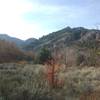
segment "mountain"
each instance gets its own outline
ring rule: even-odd
[[[34,49],[34,48],[38,42],[38,40],[34,38],[30,38],[24,41],[24,45],[22,47],[23,50],[28,51],[33,51]]]
[[[6,34],[0,34],[0,40],[3,40],[15,43],[18,47],[21,47],[24,43],[24,41],[20,39],[13,37],[10,36]]]
[[[32,50],[36,51],[40,50],[43,46],[45,46],[52,49],[52,47],[53,49],[55,45],[56,46],[60,48],[63,46],[64,47],[72,46],[73,45],[77,43],[86,44],[87,44],[87,42],[95,43],[96,41],[100,41],[100,30],[92,29],[87,29],[82,27],[70,28],[72,27],[67,27],[65,28],[60,30],[49,34],[38,39],[32,38],[30,38],[24,41],[17,38],[11,37],[5,34],[0,34],[0,40],[4,40],[12,42],[14,42],[16,45],[24,50],[29,51],[27,50]]]
[[[36,41],[38,40],[34,38],[30,38],[26,40],[25,39],[25,44],[28,45],[35,42]]]
[[[100,66],[100,30],[91,29],[87,29],[82,27],[78,27],[74,28],[67,27],[63,29],[56,32],[51,33],[48,35],[42,37],[37,41],[27,46],[29,50],[30,49],[34,50],[34,52],[40,52],[38,51],[42,49],[41,48],[45,47],[49,48],[53,55],[53,56],[56,60],[56,61],[64,63],[67,66]]]
[[[24,46],[28,45],[35,42],[37,39],[33,38],[30,38],[26,40],[25,41],[14,37],[12,37],[6,34],[0,34],[0,40],[4,40],[10,42],[12,42],[18,46],[18,47],[23,48],[24,48]]]
[[[34,51],[34,54],[38,55],[38,52],[42,49],[40,48],[47,47],[51,51],[56,58],[60,58],[62,59],[57,59],[57,61],[65,63],[68,66],[78,65],[95,66],[100,66],[100,34],[100,30],[92,29],[87,29],[82,27],[70,28],[72,27],[67,27],[65,28],[60,30],[49,34],[38,39],[32,38],[25,40],[25,41],[15,38],[9,36],[4,34],[2,35],[0,35],[0,39],[3,40],[3,39],[7,41],[13,42],[23,50],[26,51],[31,52],[29,51]]]
[[[36,51],[43,47],[44,46],[51,48],[53,48],[55,45],[60,48],[60,47],[64,46],[62,47],[70,46],[74,44],[79,43],[88,42],[90,40],[94,42],[95,41],[100,41],[100,30],[91,29],[87,29],[82,27],[78,27],[74,28],[67,27],[63,29],[49,34],[40,38],[40,39],[33,41],[35,42],[31,42],[27,45],[25,45],[27,46],[23,48],[25,49],[32,49],[32,50],[34,49]]]

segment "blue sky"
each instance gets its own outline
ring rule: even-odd
[[[100,0],[0,0],[0,33],[5,33],[11,36],[17,37],[22,39],[26,39],[32,37],[38,38],[49,33],[53,32],[68,26],[75,27],[81,26],[89,28],[96,28],[96,26],[100,24]]]

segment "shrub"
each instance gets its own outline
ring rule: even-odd
[[[36,62],[41,64],[45,64],[46,61],[47,63],[47,61],[52,59],[52,56],[50,50],[44,47],[44,48],[41,49],[36,60]]]

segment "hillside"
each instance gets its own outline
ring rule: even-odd
[[[60,62],[64,63],[68,66],[79,65],[85,65],[92,66],[96,65],[96,66],[100,65],[99,61],[100,57],[100,30],[91,29],[87,29],[82,27],[73,28],[67,27],[63,29],[49,34],[38,39],[33,38],[27,39],[29,40],[24,41],[17,39],[17,43],[16,40],[16,38],[13,38],[6,35],[1,35],[1,39],[5,39],[7,41],[14,42],[19,47],[23,50],[26,51],[31,51],[30,56],[33,51],[36,55],[37,55],[41,49],[41,48],[45,47],[49,48],[52,53],[53,57],[55,55],[57,59],[57,55],[58,57]]]
[[[33,42],[37,40],[34,38],[30,38],[26,40],[25,41],[14,37],[12,37],[6,34],[0,34],[0,40],[3,40],[13,43],[18,47],[22,48],[27,45],[28,45]]]
[[[20,39],[9,36],[6,34],[0,34],[0,40],[4,40],[15,43],[16,45],[20,47],[21,46],[23,45],[24,41]]]
[[[40,39],[33,42],[24,47],[24,51],[26,49],[30,50],[34,50],[35,53],[40,52],[41,48],[45,47],[50,49],[50,52],[51,50],[53,57],[54,55],[56,59],[57,57],[57,61],[62,63],[69,67],[70,66],[88,66],[98,66],[100,65],[99,61],[100,63],[100,30],[90,29],[86,29],[82,27],[72,28],[69,27],[65,28],[56,32],[51,33],[48,35],[41,37]]]
[[[77,42],[87,42],[89,40],[95,41],[99,41],[100,39],[100,30],[90,29],[86,29],[82,27],[73,28],[67,27],[63,29],[49,34],[40,38],[39,40],[33,42],[29,42],[31,43],[27,45],[24,49],[29,48],[27,49],[31,48],[30,49],[38,50],[44,46],[46,46],[50,48],[53,48],[55,44],[56,45],[59,46],[59,47],[63,45],[64,47],[68,46],[72,46],[71,45],[76,43]]]
[[[92,42],[96,41],[100,41],[100,30],[91,29],[87,29],[82,27],[78,27],[74,28],[67,27],[65,28],[60,30],[49,34],[38,39],[32,38],[30,38],[24,41],[20,39],[8,36],[9,35],[4,34],[0,34],[0,40],[4,40],[15,43],[18,47],[23,48],[23,50],[34,50],[36,51],[41,49],[39,48],[43,48],[41,47],[46,46],[50,48],[53,48],[55,45],[60,47],[61,46],[65,47],[68,46],[72,46],[72,44],[74,44],[78,42],[87,42],[89,40],[94,41]]]

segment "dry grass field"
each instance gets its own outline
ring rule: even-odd
[[[58,72],[57,72],[55,77],[59,80],[62,80],[62,84],[63,83],[61,87],[51,88],[49,83],[48,85],[48,80],[45,73],[46,66],[41,65],[23,64],[0,64],[0,100],[100,100],[100,69],[98,66],[97,68],[92,66],[93,67],[88,67],[86,66],[81,68],[79,67],[73,67],[65,68],[63,65]]]

